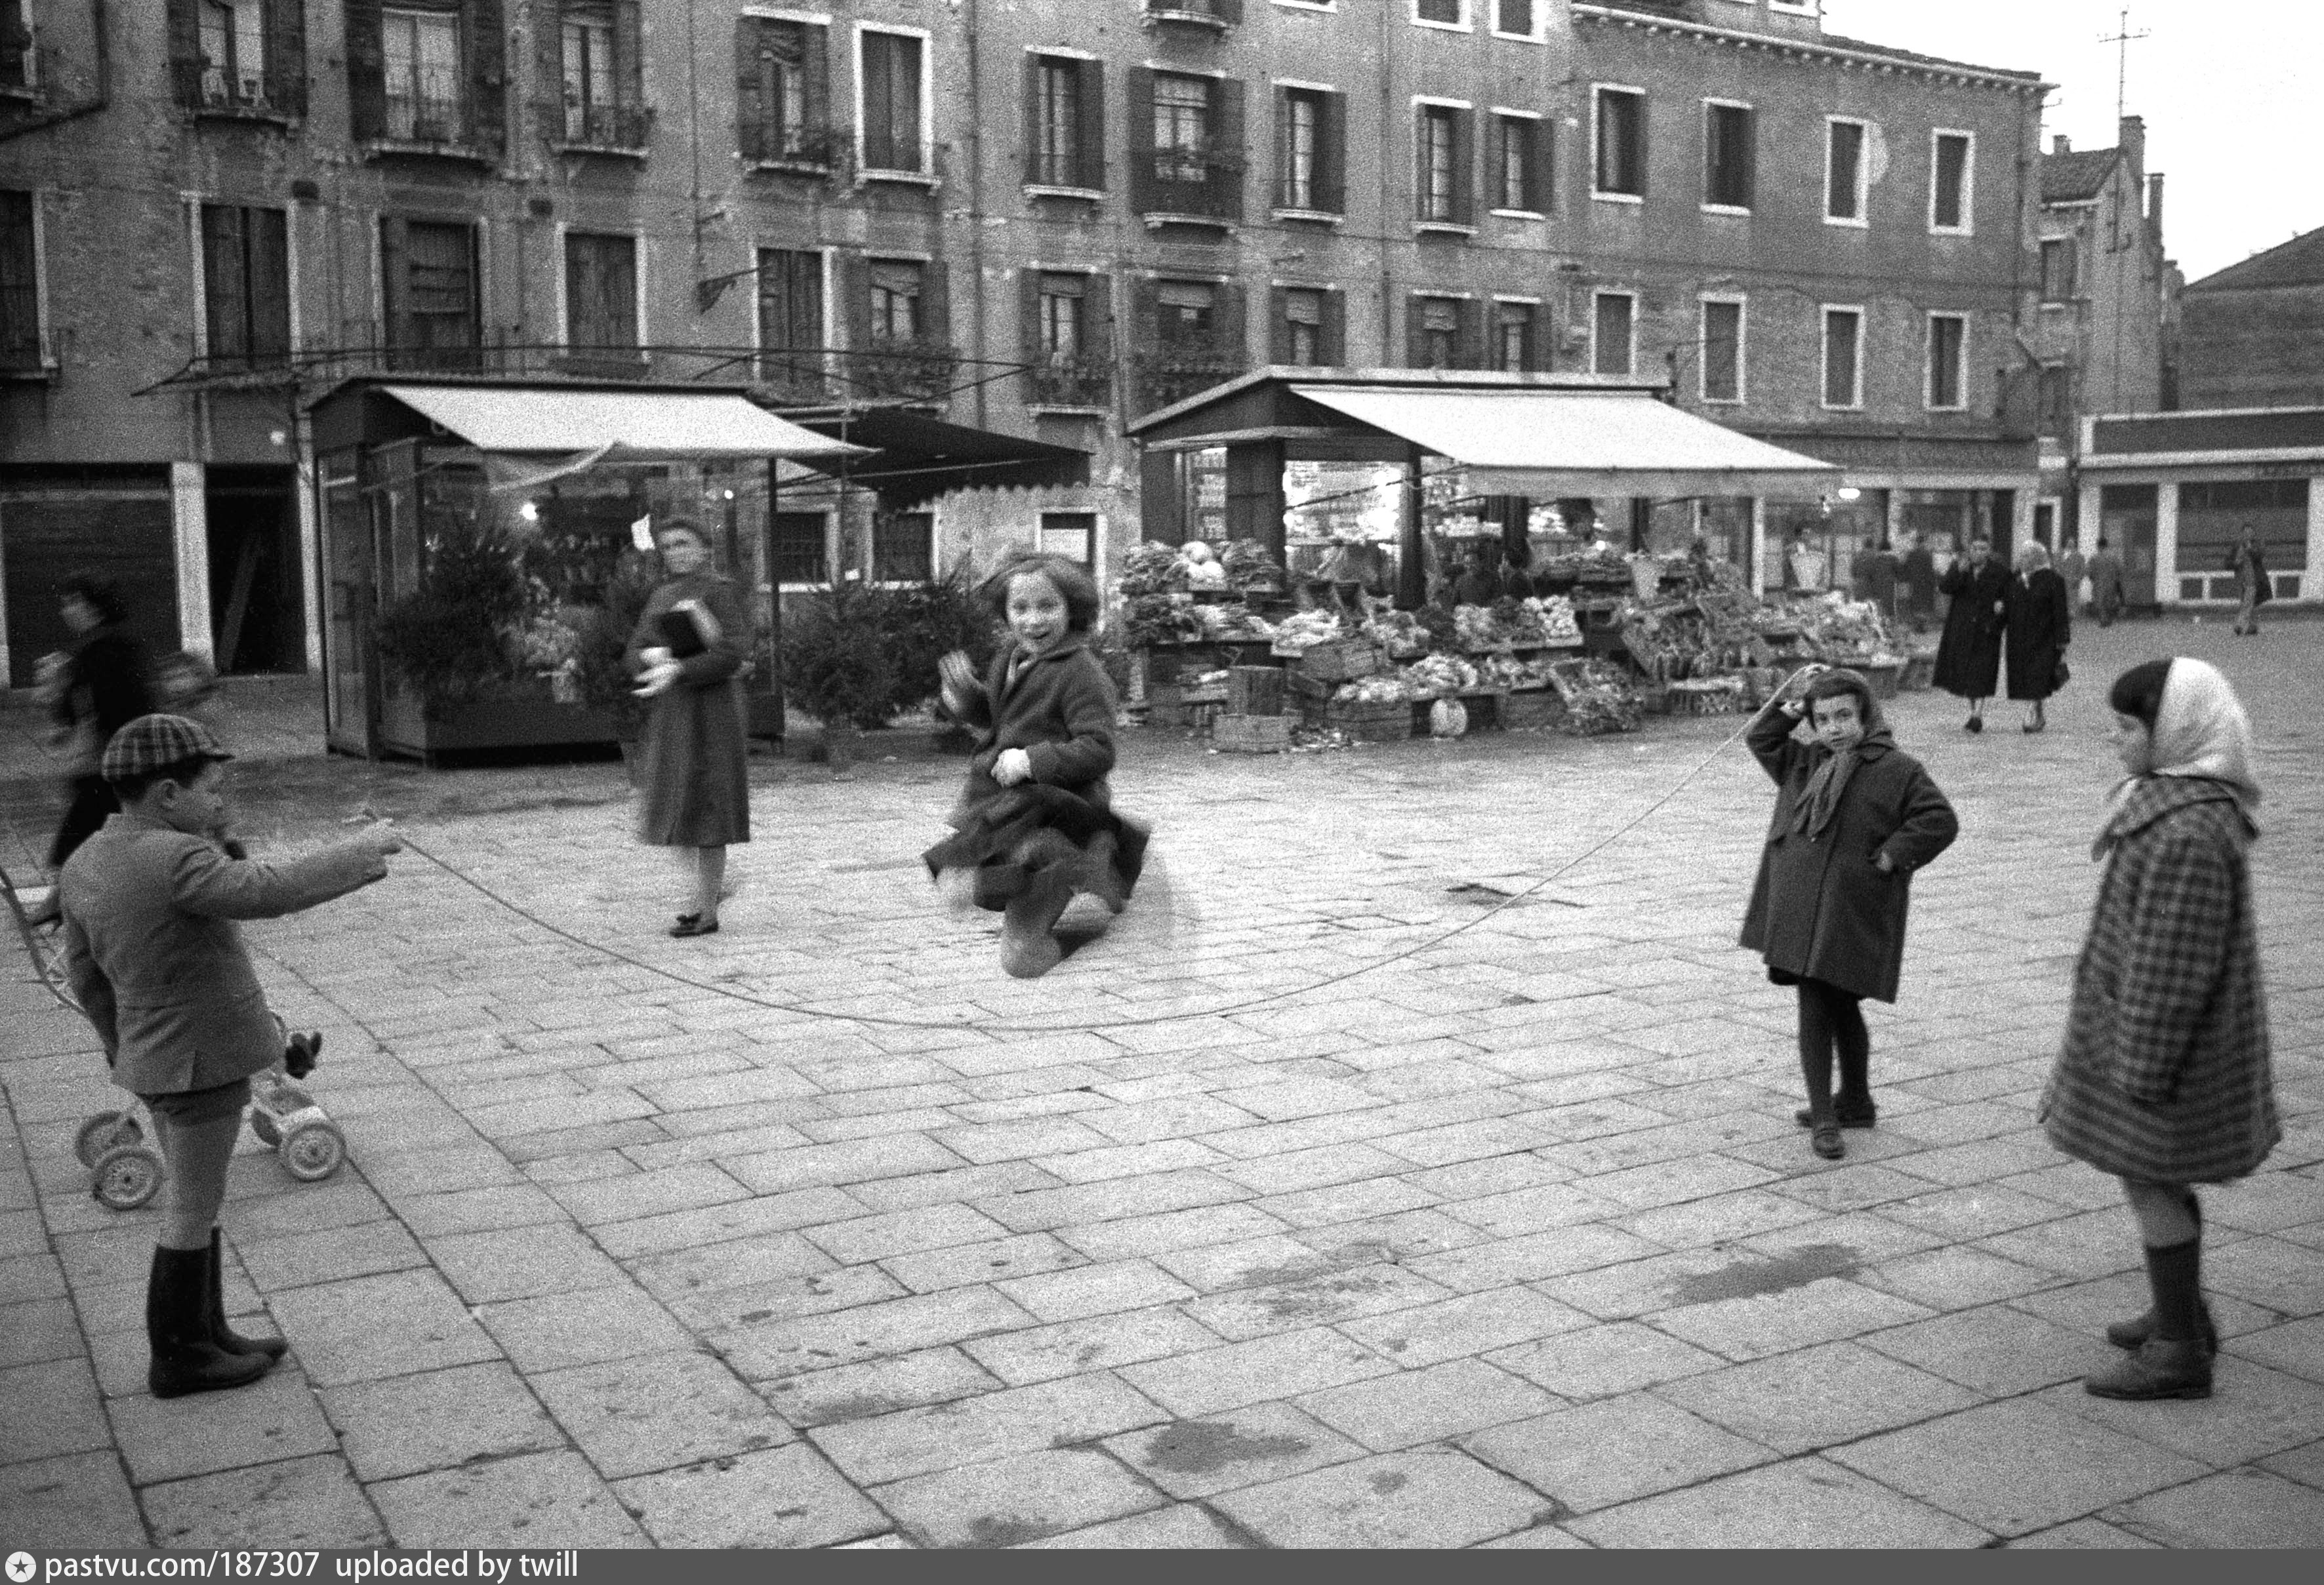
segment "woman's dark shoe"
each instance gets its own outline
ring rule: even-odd
[[[151,1353],[147,1385],[155,1398],[168,1398],[244,1386],[264,1376],[275,1361],[269,1353],[232,1353],[213,1340],[210,1328],[208,1283],[210,1252],[207,1249],[180,1250],[156,1246],[152,1260],[146,1299],[146,1328]]]
[[[2046,730],[2046,723],[2039,721],[2029,721],[2022,724],[2021,731],[2026,733],[2038,733]]]
[[[1980,715],[1972,715],[1964,724],[1964,730],[1973,733],[1981,733],[1985,725]]]
[[[1835,1122],[1826,1122],[1817,1125],[1812,1136],[1812,1148],[1815,1155],[1825,1159],[1840,1159],[1845,1157],[1846,1150],[1840,1126]]]
[[[2211,1396],[2213,1365],[2201,1340],[2166,1340],[2150,1337],[2135,1352],[2115,1366],[2084,1378],[2085,1390],[2092,1396],[2124,1400],[2150,1400],[2170,1398],[2200,1399]]]
[[[211,1230],[207,1274],[208,1333],[212,1341],[230,1355],[262,1355],[271,1362],[281,1359],[288,1350],[287,1341],[278,1338],[255,1339],[245,1337],[231,1330],[223,1305],[222,1253],[220,1230],[215,1227]]]
[[[2153,1337],[2157,1322],[2154,1312],[2151,1307],[2146,1313],[2131,1320],[2109,1323],[2105,1330],[2106,1339],[2116,1347],[2136,1351]],[[2219,1337],[2208,1302],[2202,1305],[2200,1340],[2208,1355],[2215,1358],[2219,1349]]]
[[[1835,1101],[1834,1119],[1842,1129],[1871,1129],[1877,1126],[1877,1105],[1870,1102],[1854,1105],[1842,1101]],[[1794,1113],[1800,1127],[1811,1129],[1815,1127],[1814,1113],[1811,1108],[1801,1108]]]
[[[719,933],[719,921],[715,918],[706,919],[699,914],[678,915],[677,922],[668,933],[674,937],[689,937]]]

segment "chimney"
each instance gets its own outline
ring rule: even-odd
[[[2130,164],[2135,180],[2144,174],[2145,129],[2143,117],[2136,115],[2124,115],[2119,124],[2118,145]]]
[[[2053,134],[2052,153],[2055,155],[2063,155],[2071,152],[2070,140],[2068,135],[2063,134]]]
[[[2156,173],[2148,177],[2147,221],[2151,235],[2159,241],[2162,235],[2163,211],[2163,174]]]

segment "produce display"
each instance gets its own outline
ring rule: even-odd
[[[1347,705],[1381,705],[1410,702],[1429,696],[1417,690],[1400,674],[1381,674],[1341,685],[1331,696],[1333,702]]]
[[[1628,560],[1621,555],[1610,550],[1601,552],[1585,551],[1555,553],[1545,558],[1528,569],[1533,577],[1565,581],[1597,583],[1628,585],[1633,579]]]
[[[1197,604],[1191,607],[1200,622],[1203,639],[1212,641],[1234,641],[1271,642],[1277,638],[1277,627],[1240,603]]]
[[[1274,647],[1278,653],[1296,653],[1318,644],[1335,640],[1345,636],[1339,620],[1333,613],[1321,611],[1294,613],[1277,626],[1274,632]]]
[[[1400,660],[1413,659],[1427,653],[1430,643],[1428,629],[1411,613],[1385,609],[1378,612],[1366,621],[1362,632],[1382,648],[1390,658]]]
[[[1204,636],[1204,624],[1199,613],[1203,608],[1185,602],[1185,597],[1159,592],[1132,595],[1126,600],[1123,614],[1124,641],[1135,648],[1197,641]]]
[[[1640,730],[1643,714],[1639,697],[1623,673],[1602,660],[1589,659],[1554,662],[1551,677],[1567,711],[1560,728],[1570,735],[1585,736]]]
[[[1433,654],[1404,668],[1401,675],[1416,696],[1444,696],[1482,689],[1486,685],[1478,668],[1468,661],[1450,655]]]

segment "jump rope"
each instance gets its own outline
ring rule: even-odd
[[[1545,875],[1450,928],[1373,960],[1302,985],[1204,1008],[1096,1021],[1041,1024],[966,1019],[917,1019],[865,1013],[838,1012],[752,993],[728,984],[699,979],[575,933],[538,914],[449,862],[400,828],[395,834],[404,847],[502,909],[575,946],[679,986],[762,1009],[829,1021],[891,1028],[957,1031],[991,1035],[1093,1033],[1224,1017],[1305,998],[1427,953],[1480,926],[1556,881],[1632,832],[1670,803],[1790,693],[1794,683],[1823,668],[1812,665],[1799,668],[1738,726],[1667,788],[1621,825]],[[81,1010],[37,947],[33,953],[43,983],[63,1006]],[[320,991],[293,969],[293,975],[311,991]]]

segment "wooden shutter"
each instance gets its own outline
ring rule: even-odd
[[[401,217],[387,217],[381,219],[379,229],[379,263],[383,308],[385,318],[381,340],[389,350],[412,346],[407,272],[408,226]]]
[[[1346,96],[1335,91],[1319,95],[1320,107],[1314,178],[1314,202],[1318,211],[1333,214],[1345,213],[1346,126]]]
[[[176,98],[182,106],[199,106],[202,98],[201,73],[197,0],[168,0],[165,22],[168,55]],[[14,22],[11,5],[9,21]]]
[[[771,152],[766,129],[771,118],[771,107],[761,62],[761,32],[770,25],[765,20],[744,15],[737,20],[734,39],[736,86],[736,127],[738,150],[746,161],[763,159]]]
[[[220,365],[241,366],[241,356],[250,349],[250,329],[246,311],[248,300],[243,208],[206,204],[201,211],[206,327],[209,356]]]
[[[1144,356],[1158,355],[1160,349],[1159,282],[1151,277],[1139,277],[1130,282],[1133,327],[1132,346]]]
[[[290,353],[290,290],[287,216],[281,209],[260,208],[244,211],[248,257],[250,350],[254,365],[279,367]]]
[[[1483,324],[1485,304],[1476,299],[1459,299],[1456,308],[1455,367],[1473,370],[1486,367]]]
[[[1041,271],[1028,263],[1019,269],[1020,350],[1024,360],[1038,366],[1045,363],[1041,337]]]
[[[642,104],[642,32],[640,0],[614,0],[613,19],[614,39],[614,77],[617,102],[633,107]]]
[[[1224,357],[1247,364],[1250,360],[1245,289],[1240,282],[1223,282],[1217,285],[1213,318],[1214,346]]]
[[[1407,294],[1406,300],[1406,366],[1415,369],[1428,367],[1428,353],[1424,310],[1425,299],[1416,295]]]
[[[1042,94],[1045,58],[1029,52],[1025,56],[1022,89],[1023,181],[1038,185],[1045,180],[1041,159],[1043,113]]]
[[[268,91],[276,108],[290,115],[304,115],[308,106],[308,91],[304,11],[305,0],[268,0],[265,48]]]
[[[835,261],[841,300],[840,305],[847,347],[861,350],[872,343],[871,282],[868,259],[859,253],[839,254]]]
[[[374,139],[383,135],[386,123],[383,20],[380,0],[346,0],[346,51],[352,133],[357,139]]]
[[[797,23],[805,57],[803,75],[806,86],[805,124],[818,139],[834,125],[831,111],[828,29],[821,24]]]
[[[895,131],[891,115],[893,90],[890,35],[868,32],[860,34],[861,81],[862,106],[862,149],[864,163],[870,169],[898,170]]]
[[[32,210],[37,196],[25,191],[0,191],[0,368],[23,370],[41,367],[43,351],[39,334],[39,269]]]
[[[506,79],[505,41],[502,0],[466,0],[463,14],[467,27],[473,108],[471,138],[475,147],[496,158],[503,152],[506,143]]]
[[[1213,78],[1210,88],[1211,150],[1213,157],[1230,156],[1239,161],[1246,150],[1244,105],[1245,83],[1234,78]],[[1227,167],[1211,166],[1208,175],[1209,214],[1213,217],[1240,221],[1243,215],[1243,170],[1239,163]]]
[[[1084,277],[1082,325],[1084,361],[1098,364],[1109,363],[1113,355],[1111,277],[1102,274],[1093,274]]]
[[[1292,361],[1291,338],[1287,310],[1289,289],[1277,285],[1270,288],[1269,307],[1269,330],[1268,363],[1271,364],[1289,364]]]
[[[1137,66],[1127,70],[1127,115],[1125,149],[1130,166],[1129,187],[1133,208],[1145,213],[1158,207],[1154,156],[1154,72],[1149,69]]]
[[[1545,118],[1531,124],[1531,161],[1528,173],[1529,196],[1535,210],[1545,214],[1554,212],[1557,198],[1556,163],[1557,129],[1554,121]]]
[[[1476,162],[1474,156],[1475,112],[1469,110],[1456,110],[1452,113],[1452,218],[1461,225],[1473,224],[1475,220]]]
[[[1106,184],[1104,148],[1105,108],[1102,61],[1092,60],[1078,62],[1077,78],[1079,89],[1076,159],[1079,186],[1102,191]]]
[[[1340,290],[1325,290],[1321,295],[1323,321],[1318,333],[1319,355],[1329,366],[1345,366],[1347,363],[1345,342],[1345,297]]]
[[[921,339],[936,346],[949,346],[952,342],[948,266],[944,260],[933,260],[922,264],[918,328]]]

